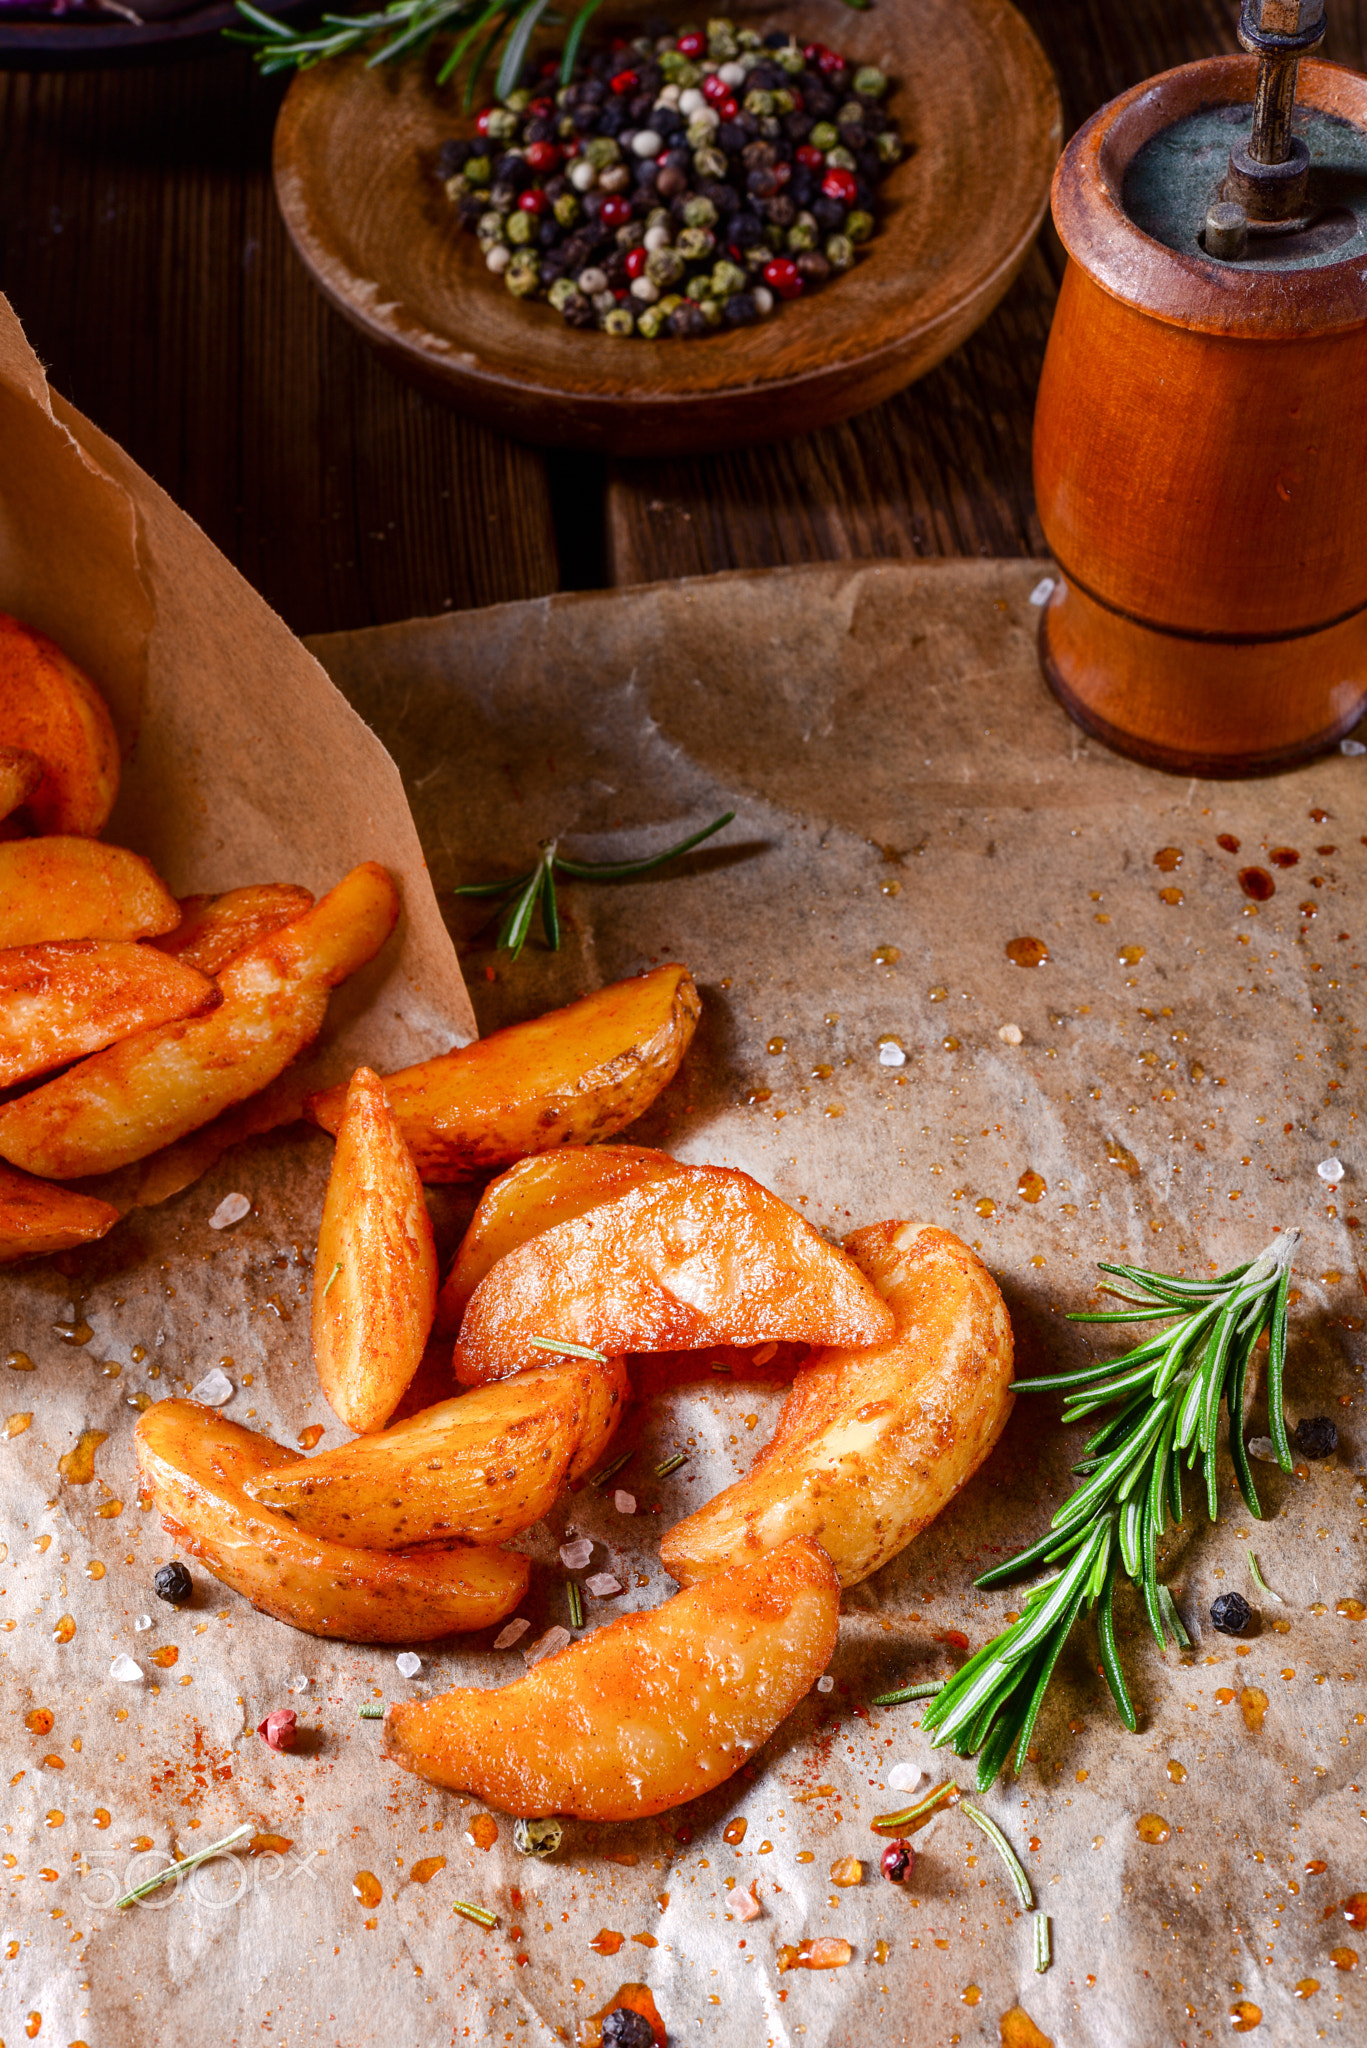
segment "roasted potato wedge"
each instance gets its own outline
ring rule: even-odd
[[[827,1350],[799,1372],[772,1441],[748,1475],[668,1532],[661,1546],[662,1563],[680,1584],[690,1585],[753,1559],[796,1536],[812,1537],[829,1553],[845,1587],[872,1574],[929,1524],[990,1453],[1011,1411],[1012,1330],[1000,1292],[986,1268],[956,1236],[931,1226],[891,1222],[865,1228],[846,1238],[846,1249],[892,1308],[897,1324],[893,1341],[868,1350]]]
[[[362,1066],[353,1073],[334,1154],[319,1233],[312,1306],[312,1353],[322,1391],[336,1414],[359,1435],[382,1429],[401,1399],[421,1361],[435,1313],[438,1267],[432,1228],[419,1178],[377,1074]]]
[[[245,1481],[296,1461],[296,1453],[189,1400],[160,1401],[142,1415],[135,1436],[141,1481],[178,1545],[261,1610],[310,1634],[361,1642],[417,1642],[496,1623],[517,1605],[528,1583],[529,1561],[516,1551],[455,1546],[382,1553],[307,1537],[283,1517],[257,1505],[244,1491]]]
[[[692,1036],[701,1007],[688,969],[674,963],[605,988],[580,1001],[387,1077],[385,1087],[424,1181],[452,1181],[496,1169],[527,1154],[613,1136],[645,1111],[674,1075]],[[334,1088],[311,1099],[308,1113],[329,1132],[339,1128],[345,1091]]]
[[[214,975],[241,951],[311,908],[315,900],[311,892],[297,885],[272,883],[246,886],[215,895],[198,895],[180,900],[181,923],[155,941],[160,950],[209,975]]]
[[[10,1086],[69,1063],[131,1034],[216,1008],[222,1000],[218,986],[209,978],[138,943],[75,939],[0,951],[0,1087]]]
[[[101,1200],[41,1181],[0,1165],[0,1265],[71,1248],[103,1237],[119,1219],[120,1210]]]
[[[746,1568],[728,1572],[651,1610],[626,1615],[537,1664],[525,1677],[499,1689],[458,1688],[430,1700],[391,1705],[383,1722],[386,1756],[444,1788],[472,1792],[495,1809],[525,1817],[565,1814],[604,1822],[648,1817],[693,1798],[731,1777],[807,1693],[830,1659],[838,1628],[839,1584],[830,1561],[815,1543],[798,1539]]]
[[[435,1539],[498,1543],[528,1527],[548,1512],[571,1474],[596,1462],[610,1440],[630,1392],[623,1360],[602,1365],[573,1360],[439,1403],[375,1436],[264,1473],[245,1482],[250,1497],[310,1535],[384,1551]]]
[[[378,953],[399,913],[397,892],[386,870],[371,862],[357,868],[310,910],[239,955],[221,972],[222,1006],[205,1016],[159,1027],[106,1049],[0,1109],[0,1156],[27,1170],[60,1180],[115,1170],[196,1129],[272,1081],[321,1030],[330,989]]]
[[[0,745],[0,820],[9,818],[40,785],[44,773],[43,765],[37,756],[21,748]]]
[[[28,751],[41,761],[43,774],[25,801],[39,833],[97,835],[110,815],[118,788],[120,764],[118,741],[106,706],[98,690],[52,640],[10,616],[0,612],[0,743]]]
[[[56,836],[0,843],[0,948],[60,940],[136,940],[167,932],[180,921],[180,907],[146,860],[126,849],[75,836]]]
[[[894,1333],[893,1313],[845,1253],[832,1246],[789,1206],[742,1171],[713,1166],[681,1166],[674,1176],[638,1186],[528,1240],[502,1259],[477,1287],[465,1312],[453,1362],[462,1385],[502,1379],[545,1356],[529,1340],[534,1336],[565,1339],[611,1355],[783,1341],[864,1345],[886,1342]]]
[[[530,1238],[637,1184],[669,1177],[681,1170],[679,1163],[663,1152],[647,1148],[570,1145],[522,1160],[489,1185],[479,1203],[438,1298],[436,1330],[454,1336],[474,1289],[500,1258]]]

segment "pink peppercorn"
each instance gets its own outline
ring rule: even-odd
[[[634,279],[644,274],[648,258],[648,251],[643,247],[638,247],[626,252],[625,265],[628,276]]]
[[[701,89],[706,100],[714,105],[731,97],[730,88],[716,73],[708,75],[703,81]]]
[[[706,47],[705,37],[699,32],[688,32],[678,38],[677,47],[681,55],[689,59],[697,59],[704,54]]]
[[[539,98],[531,101],[527,109],[527,113],[530,118],[541,119],[550,119],[554,115],[555,109],[554,101],[549,98]],[[556,68],[552,62],[552,69]]]
[[[794,299],[802,294],[804,287],[804,280],[795,263],[787,257],[776,257],[766,265],[763,273],[766,284],[783,299]]]
[[[297,1717],[295,1711],[290,1709],[277,1709],[268,1714],[258,1726],[257,1732],[271,1749],[280,1752],[290,1751],[295,1744]]]
[[[613,93],[621,95],[635,92],[639,84],[639,75],[633,70],[624,70],[613,78],[610,83]]]
[[[720,120],[728,123],[735,120],[739,112],[739,106],[734,97],[727,97],[718,103],[716,109]]]
[[[842,166],[833,166],[826,173],[822,181],[822,192],[826,197],[848,205],[854,201],[856,194],[856,179],[850,170]]]
[[[824,155],[822,151],[808,144],[802,144],[795,152],[797,162],[809,169],[818,169],[824,164]]]
[[[497,109],[492,106],[481,111],[476,119],[476,130],[481,137],[487,137],[489,130],[489,125],[492,118]]]
[[[882,1855],[880,1865],[883,1876],[893,1883],[905,1884],[910,1883],[916,1861],[916,1853],[911,1843],[902,1837],[890,1843]]]
[[[527,146],[525,160],[532,169],[539,173],[548,173],[558,169],[561,159],[561,152],[555,143],[548,141],[534,142]]]
[[[519,193],[517,202],[519,209],[538,216],[545,213],[549,204],[545,190],[538,188],[532,188]]]
[[[604,200],[600,217],[602,224],[605,228],[614,230],[626,224],[631,219],[631,202],[625,198],[613,195]]]

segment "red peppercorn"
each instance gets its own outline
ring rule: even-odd
[[[625,258],[625,265],[628,276],[634,280],[644,274],[649,254],[644,247],[637,247],[628,251]]]
[[[780,296],[786,299],[793,299],[801,295],[804,288],[804,280],[793,261],[786,257],[776,257],[766,265],[763,273],[766,284]]]
[[[626,224],[631,219],[631,203],[626,198],[613,195],[604,200],[600,217],[603,227],[614,230]]]
[[[832,166],[822,179],[822,192],[827,197],[847,205],[854,201],[856,194],[856,178],[850,170],[842,166]]]
[[[525,189],[518,197],[517,204],[520,209],[537,216],[544,214],[548,210],[549,203],[545,190],[538,188]]]
[[[735,120],[739,112],[739,106],[734,97],[728,97],[717,104],[716,110],[721,121],[730,122]]]
[[[803,52],[804,60],[809,66],[818,64],[821,57],[827,53],[825,45],[819,42],[813,42],[804,46]]]
[[[818,61],[818,67],[823,74],[829,76],[846,69],[845,59],[838,53],[827,48],[822,51]]]
[[[476,131],[482,137],[487,137],[489,130],[489,125],[492,118],[497,109],[491,106],[481,111],[476,119]]]
[[[701,89],[706,100],[715,105],[731,96],[729,87],[716,73],[708,75],[703,81]]]
[[[781,160],[772,166],[772,174],[775,178],[780,189],[788,183],[792,176],[792,166],[789,162]]]
[[[911,1843],[902,1837],[890,1843],[882,1854],[880,1867],[884,1877],[893,1883],[905,1884],[910,1883],[916,1860],[916,1853]]]
[[[639,75],[633,70],[624,70],[611,80],[611,90],[616,94],[623,95],[635,92],[639,85]]]
[[[706,47],[706,38],[699,32],[688,32],[678,38],[677,46],[679,53],[689,59],[697,59],[704,54]]]
[[[293,1748],[296,1737],[296,1712],[289,1709],[277,1709],[269,1713],[258,1726],[258,1733],[269,1747],[277,1751],[288,1751]]]
[[[824,153],[807,143],[798,147],[795,153],[797,162],[809,169],[818,169],[824,164]]]
[[[543,97],[530,101],[527,111],[529,118],[540,119],[550,119],[554,115],[555,105],[552,99]],[[553,71],[557,67],[553,59],[550,67]]]
[[[524,158],[532,169],[539,173],[551,173],[557,169],[561,161],[561,151],[555,143],[548,141],[542,141],[528,144]]]

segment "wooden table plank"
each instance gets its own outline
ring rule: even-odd
[[[614,463],[608,474],[607,549],[611,581],[623,584],[730,569],[824,560],[967,554],[1030,555],[1045,549],[1032,498],[1030,443],[1033,404],[1064,256],[1048,225],[1019,279],[985,326],[939,368],[900,396],[840,426],[780,444],[666,464]],[[1235,48],[1236,0],[1017,0],[1053,63],[1062,87],[1067,133],[1108,99],[1152,73],[1218,50]],[[1331,0],[1332,57],[1360,66],[1367,54],[1365,0]]]
[[[544,459],[398,384],[316,294],[288,245],[269,184],[270,138],[281,86],[257,79],[246,54],[226,50],[208,57],[131,69],[63,75],[0,74],[0,280],[57,387],[111,434],[173,495],[298,632],[323,631],[543,594],[561,583]]]

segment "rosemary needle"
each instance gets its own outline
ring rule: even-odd
[[[1281,1595],[1277,1594],[1266,1582],[1260,1568],[1254,1551],[1250,1548],[1247,1553],[1250,1574],[1257,1590],[1281,1604],[1285,1604]]]
[[[596,1488],[600,1488],[629,1462],[636,1453],[630,1449],[623,1452],[599,1469],[591,1482]]]
[[[569,1580],[567,1584],[567,1595],[571,1629],[578,1631],[584,1627],[584,1614],[581,1589],[577,1581]]]
[[[874,1697],[870,1702],[871,1706],[888,1707],[932,1696],[939,1691],[943,1681],[926,1681],[907,1686],[895,1691]]]
[[[167,1867],[131,1890],[115,1902],[116,1909],[125,1908],[174,1879],[232,1847],[236,1847],[255,1835],[256,1829],[252,1823],[244,1823],[222,1839]]]
[[[935,1814],[948,1805],[956,1803],[960,1797],[960,1788],[952,1779],[943,1782],[912,1805],[889,1814],[878,1816],[871,1822],[871,1831],[899,1833],[915,1831],[928,1822]]]
[[[962,1801],[959,1809],[979,1827],[996,1850],[1007,1871],[1020,1903],[1027,1910],[1033,1910],[1035,1903],[1028,1877],[1005,1834],[995,1822],[977,1806],[967,1801]]]
[[[383,1719],[385,1710],[383,1703],[374,1702],[361,1705],[358,1711],[358,1719]]]
[[[487,1929],[491,1929],[497,1926],[499,1917],[488,1909],[462,1900],[455,1900],[453,1904],[453,1912]]]
[[[1034,1915],[1035,1971],[1041,1975],[1048,1970],[1052,1963],[1050,1921],[1048,1915],[1041,1912]]]
[[[663,1478],[668,1476],[678,1469],[686,1462],[687,1454],[683,1452],[677,1452],[655,1468],[656,1478]]]
[[[526,1340],[534,1347],[557,1355],[572,1356],[603,1364],[607,1363],[607,1355],[596,1349],[564,1339],[532,1336]]]

